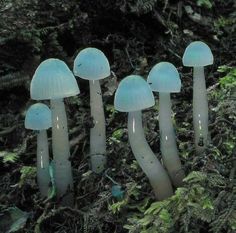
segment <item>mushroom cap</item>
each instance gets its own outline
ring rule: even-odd
[[[151,89],[147,82],[140,76],[138,75],[130,75],[123,79],[120,83],[115,94],[114,106],[116,110],[123,112],[127,112],[138,111],[148,108],[154,105],[155,103],[153,94]]]
[[[73,74],[68,67],[64,62],[58,59],[51,58],[42,62],[38,67],[35,72],[31,82],[30,90],[31,98],[37,100],[52,99],[56,99],[68,97],[76,95],[80,93],[80,91],[76,80]]]
[[[195,42],[190,43],[185,50],[183,57],[183,65],[189,67],[201,67],[213,64],[213,55],[208,45],[203,42],[199,41],[195,41]]]
[[[98,49],[89,47],[84,49],[79,52],[74,61],[74,66],[73,71],[75,76],[78,76],[83,79],[90,80],[98,80],[103,79],[109,76],[110,76],[110,66],[108,60],[102,51]]]
[[[31,105],[29,109],[27,111],[25,118],[25,128],[35,130],[42,130],[50,128],[52,125],[51,115],[51,111],[48,107],[47,105],[41,103],[37,103],[32,105]]]
[[[162,92],[173,93],[180,92],[181,85],[181,81],[177,70],[174,65],[168,62],[160,62],[153,67],[149,73],[147,80],[150,86],[153,91]]]

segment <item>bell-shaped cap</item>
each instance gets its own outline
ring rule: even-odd
[[[147,80],[150,86],[153,91],[173,93],[180,92],[181,85],[181,81],[177,70],[174,65],[168,62],[160,62],[153,67],[149,73]]]
[[[189,67],[201,67],[213,64],[213,55],[208,45],[203,42],[199,41],[195,41],[195,42],[190,43],[185,50],[183,57],[183,65]]]
[[[44,130],[50,128],[52,125],[51,115],[51,111],[48,107],[47,105],[41,103],[38,103],[31,105],[27,112],[25,118],[25,128],[35,130]]]
[[[77,82],[73,74],[68,67],[64,62],[58,59],[51,58],[44,61],[40,64],[36,70],[31,83],[30,90],[31,98],[36,100],[53,99],[63,98],[73,96],[79,94],[80,92]]]
[[[73,71],[75,76],[77,76],[83,79],[90,80],[98,80],[106,78],[106,77],[110,76],[110,66],[108,60],[104,54],[103,52],[98,49],[89,47],[84,49],[79,52],[76,58],[75,58]]]
[[[151,89],[147,82],[140,76],[138,75],[130,75],[123,79],[120,83],[115,94],[114,106],[116,110],[123,112],[127,112],[138,111],[148,108],[154,105],[155,103],[153,94]]]

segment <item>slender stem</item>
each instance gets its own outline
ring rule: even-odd
[[[92,80],[94,81],[89,81],[90,89],[90,97],[91,115],[93,119],[94,126],[90,131],[90,148],[91,162],[92,170],[96,173],[100,173],[105,169],[106,163],[106,142],[105,121],[104,110],[103,106],[102,95],[99,80]]]
[[[166,167],[173,183],[176,187],[178,187],[182,185],[183,180],[184,176],[184,172],[182,168],[179,156],[176,142],[176,138],[171,118],[171,105],[170,94],[168,93],[161,93],[160,91],[159,96],[159,121],[160,137],[161,151],[164,164]]]
[[[69,159],[70,155],[70,149],[69,145],[68,134],[67,119],[63,99],[57,99],[51,100],[52,122],[52,144],[55,166],[55,178],[57,193],[58,197],[60,197],[67,193],[69,190],[73,190],[73,183],[71,163],[68,159]],[[62,205],[73,205],[73,198],[71,193],[70,193],[64,197],[62,201]]]
[[[48,195],[48,191],[50,182],[49,167],[49,158],[48,141],[47,134],[46,130],[40,130],[37,136],[37,180],[39,187],[40,192],[43,197],[45,197]]]
[[[205,149],[208,143],[208,107],[207,94],[205,80],[204,71],[204,67],[194,67],[193,70],[193,121],[194,127],[195,141],[195,145],[197,154],[202,153]]]
[[[162,200],[172,195],[173,192],[170,180],[166,172],[153,152],[146,141],[142,125],[142,115],[140,110],[135,112],[129,112],[128,121],[128,127],[129,141],[134,155],[139,164],[143,171],[147,176],[153,188],[155,194],[158,200]]]

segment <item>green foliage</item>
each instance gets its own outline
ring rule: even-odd
[[[20,181],[18,183],[19,187],[21,187],[27,183],[31,183],[29,184],[36,183],[34,182],[36,175],[36,167],[28,166],[23,166],[20,171],[21,175],[20,177]]]
[[[108,209],[114,213],[114,214],[118,212],[123,208],[127,206],[130,200],[130,196],[131,197],[137,198],[139,194],[138,188],[139,189],[140,187],[135,183],[127,183],[126,185],[127,191],[126,189],[126,194],[124,199],[114,203],[110,205]]]
[[[17,162],[18,158],[19,160],[19,155],[17,153],[5,151],[1,151],[3,152],[0,152],[0,157],[4,158],[3,159],[3,163],[5,164],[6,163],[13,163]]]
[[[176,190],[175,195],[164,201],[154,202],[145,210],[139,212],[134,214],[128,219],[128,223],[124,227],[129,230],[129,233],[141,232],[150,233],[155,232],[160,233],[183,232],[187,233],[194,232],[201,232],[201,225],[207,224],[211,224],[212,232],[220,232],[224,229],[234,229],[235,225],[235,209],[232,211],[232,200],[236,201],[235,193],[232,195],[235,190],[228,190],[228,192],[223,191],[224,193],[224,200],[222,200],[221,192],[218,193],[216,190],[222,190],[227,184],[225,178],[218,174],[212,173],[206,173],[198,171],[194,171],[185,178],[186,185]],[[212,222],[220,222],[224,224],[212,224]]]
[[[236,13],[232,14],[227,17],[220,16],[217,20],[214,21],[214,30],[216,31],[217,35],[222,35],[224,32],[225,31],[228,33],[232,33],[232,35],[234,35],[236,28],[235,23],[236,25]]]
[[[226,66],[221,66],[218,68],[218,72],[222,73],[226,73],[226,75],[224,77],[220,78],[219,82],[222,89],[223,88],[227,88],[236,87],[236,67],[231,67],[224,65]]]
[[[197,5],[200,6],[204,7],[209,9],[212,8],[212,4],[211,0],[197,0]]]
[[[110,139],[114,139],[112,140],[119,142],[122,137],[124,134],[124,129],[119,129],[115,130],[112,134],[112,138]]]

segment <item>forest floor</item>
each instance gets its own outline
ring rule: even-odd
[[[118,1],[102,3],[98,1],[82,1],[78,5],[75,0],[68,3],[62,0],[59,4],[46,1],[36,7],[45,7],[47,3],[56,13],[51,12],[52,18],[45,17],[44,24],[35,24],[29,29],[32,35],[23,40],[27,30],[24,24],[30,23],[32,14],[28,14],[26,18],[19,18],[17,29],[23,34],[16,36],[14,26],[18,23],[12,24],[13,38],[9,39],[0,38],[0,44],[4,45],[0,50],[0,149],[0,232],[71,233],[80,232],[97,233],[136,233],[168,233],[183,232],[187,233],[226,232],[232,233],[236,231],[236,191],[235,187],[236,151],[236,28],[236,5],[234,1],[210,0],[187,1]],[[73,61],[79,50],[86,47],[98,47],[108,56],[113,75],[101,82],[105,109],[107,133],[107,152],[108,162],[106,171],[101,175],[92,174],[89,162],[89,132],[91,125],[88,82],[78,79],[81,92],[79,96],[72,97],[65,99],[69,130],[69,137],[71,148],[71,160],[73,168],[75,204],[74,208],[60,206],[60,201],[56,200],[53,189],[46,200],[41,198],[36,182],[36,134],[24,128],[25,112],[34,101],[30,99],[29,84],[33,73],[40,61],[50,57],[57,57],[66,61],[71,69],[73,65]],[[116,112],[113,105],[114,94],[120,80],[129,74],[138,74],[146,78],[151,68],[160,61],[169,61],[176,66],[181,76],[182,85],[181,92],[172,95],[172,107],[178,147],[186,178],[183,187],[177,189],[174,196],[162,202],[156,202],[154,194],[148,181],[134,157],[128,142],[127,127],[127,114]],[[192,109],[192,69],[182,66],[182,54],[189,43],[198,40],[205,41],[209,45],[214,56],[214,65],[206,67],[206,80],[209,102],[209,127],[211,142],[206,151],[196,157],[193,140]],[[143,122],[148,143],[159,159],[161,159],[158,119],[158,106],[143,111]],[[4,20],[11,22],[12,17],[7,18],[8,14],[15,14],[21,6],[16,5],[14,9],[8,8],[0,8]],[[111,188],[118,183],[123,191],[120,198],[112,196]],[[35,33],[37,26],[44,27],[42,35]],[[31,43],[39,38],[41,42],[37,49]],[[70,22],[73,27],[64,29],[65,22]],[[48,135],[51,149],[51,133],[49,129]],[[26,9],[30,7],[23,0]],[[37,11],[33,7],[29,12]],[[74,9],[79,11],[78,16]],[[158,95],[155,96],[158,104]]]

